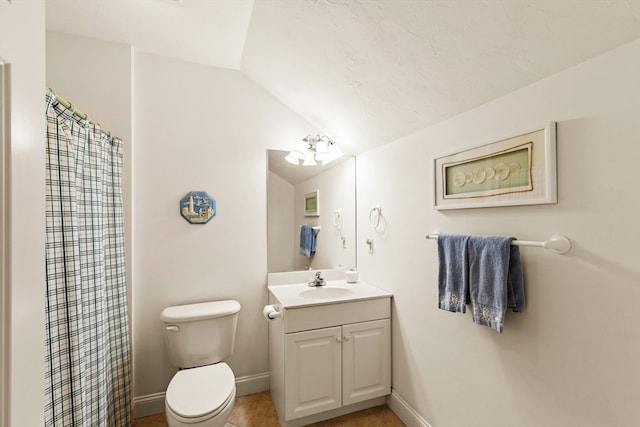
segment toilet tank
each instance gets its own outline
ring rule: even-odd
[[[234,300],[225,300],[168,307],[163,310],[160,317],[165,325],[164,336],[169,358],[172,365],[181,368],[188,368],[212,364],[223,360],[231,355],[234,350],[237,321],[240,304]]]

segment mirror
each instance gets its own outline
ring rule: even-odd
[[[344,156],[324,166],[298,166],[288,163],[284,158],[289,151],[268,150],[267,211],[268,273],[312,269],[326,269],[344,267],[356,267],[356,219],[355,156]],[[308,257],[299,253],[300,246],[301,228],[304,224],[314,228],[316,249],[315,253]]]

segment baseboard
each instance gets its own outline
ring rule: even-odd
[[[134,419],[157,414],[165,411],[165,392],[157,393],[149,395],[137,397],[133,398],[133,415]]]
[[[270,375],[269,371],[264,373],[236,378],[236,396],[243,396],[257,393],[270,390]]]
[[[162,392],[133,398],[133,414],[134,418],[139,418],[164,412],[164,408],[165,393]],[[270,373],[269,372],[260,374],[236,378],[236,396],[243,396],[269,390]]]
[[[431,425],[419,414],[393,389],[391,394],[387,399],[387,404],[389,407],[407,427],[431,427]]]

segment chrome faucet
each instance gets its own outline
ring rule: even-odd
[[[308,284],[309,287],[313,287],[324,286],[325,284],[324,278],[321,277],[321,272],[319,271],[315,273],[315,276],[314,280],[310,281]]]

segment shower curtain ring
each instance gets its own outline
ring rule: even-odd
[[[56,93],[53,89],[49,88],[48,87],[49,93],[49,98],[46,106],[46,110],[48,110],[53,104],[55,102],[57,98],[57,94]]]

